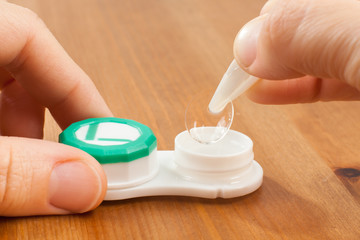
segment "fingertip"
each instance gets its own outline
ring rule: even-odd
[[[268,13],[277,5],[279,0],[268,0],[264,5],[261,10],[260,12],[260,16],[261,15]]]
[[[243,26],[235,37],[233,50],[235,58],[239,65],[245,68],[249,68],[255,60],[257,55],[257,44],[258,40],[266,15],[264,15],[253,19]]]
[[[359,73],[358,69],[359,61],[357,44],[358,35],[356,30],[360,25],[358,14],[360,7],[359,1],[324,0],[318,1],[305,0],[297,1],[269,0],[264,6],[260,16],[249,22],[239,34],[241,41],[235,41],[235,57],[242,67],[246,67],[246,71],[255,76],[266,79],[288,79],[308,75],[324,78],[340,79],[359,90]],[[255,30],[255,24],[249,24],[264,16],[260,33]],[[252,48],[256,45],[256,51]]]
[[[73,213],[83,213],[94,209],[103,201],[107,188],[107,183],[106,176],[101,166],[93,157],[82,151],[73,147],[62,144],[39,140],[14,137],[0,137],[0,141],[2,148],[0,148],[0,176],[7,181],[0,181],[0,215],[5,216],[53,215],[59,215]]]
[[[84,158],[79,160],[71,160],[57,163],[51,173],[49,187],[49,201],[52,206],[73,213],[83,213],[95,209],[103,201],[106,191],[106,177],[101,167],[88,159]]]
[[[283,62],[278,59],[278,55],[280,57],[285,50],[273,45],[268,33],[269,18],[269,14],[263,14],[253,19],[244,25],[238,33],[234,40],[233,51],[234,57],[239,65],[248,73],[257,77],[267,79],[284,79],[298,77],[304,75],[286,66]]]

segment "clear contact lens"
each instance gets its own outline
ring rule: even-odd
[[[206,144],[214,143],[218,141],[224,137],[229,130],[232,123],[234,114],[234,110],[232,102],[227,103],[223,110],[217,113],[214,113],[209,110],[209,104],[211,99],[213,95],[213,91],[209,90],[203,90],[192,99],[187,107],[185,114],[185,124],[188,131],[192,138],[197,141],[201,143]]]

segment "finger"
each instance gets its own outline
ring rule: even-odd
[[[16,136],[36,138],[42,138],[43,134],[44,114],[45,108],[42,106],[25,91],[13,78],[10,73],[1,68],[0,69],[0,87],[1,91],[0,98],[0,134],[4,136]]]
[[[91,210],[98,206],[103,199],[106,191],[106,177],[99,163],[89,155],[82,151],[66,145],[39,140],[10,137],[0,137],[0,184],[0,216],[16,216],[58,214],[79,213]]]
[[[276,80],[261,80],[250,89],[247,92],[247,96],[254,102],[265,104],[280,104],[303,103],[307,103],[319,101],[346,100],[360,100],[360,92],[355,88],[345,83],[332,79],[324,79],[308,76],[305,77],[280,81]]]
[[[36,138],[43,138],[43,131],[45,108],[42,106],[35,100],[14,80],[7,83],[1,92],[0,99],[0,132],[2,136],[16,136]]]
[[[0,14],[0,36],[2,36],[2,42],[0,46],[0,66],[9,71],[25,90],[37,101],[44,106],[48,107],[53,116],[62,128],[67,127],[72,122],[91,117],[96,117],[113,116],[94,85],[87,75],[75,64],[56,40],[43,23],[34,13],[28,10],[12,4],[0,2],[0,6],[2,10]]]
[[[0,90],[3,89],[4,86],[6,86],[6,84],[14,80],[13,76],[11,76],[11,74],[7,71],[2,68],[0,68]]]
[[[360,34],[360,20],[359,16],[360,2],[356,0],[292,0],[288,1],[272,0],[264,8],[261,16],[248,23],[239,33],[234,44],[234,53],[237,60],[250,74],[266,79],[286,79],[308,75],[325,78],[339,79],[360,90]]]

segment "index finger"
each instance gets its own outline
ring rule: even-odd
[[[0,45],[0,66],[10,72],[13,76],[29,94],[35,98],[39,103],[48,108],[60,126],[64,128],[73,122],[92,117],[99,117],[112,116],[111,112],[91,80],[87,75],[69,56],[61,46],[42,21],[34,13],[27,9],[5,2],[0,2],[0,35],[2,41]],[[4,85],[0,81],[0,86]]]

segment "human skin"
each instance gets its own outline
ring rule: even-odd
[[[103,200],[106,190],[106,177],[99,163],[93,158],[81,150],[60,144],[42,140],[45,108],[48,108],[61,128],[65,128],[73,122],[92,117],[108,117],[113,115],[88,76],[73,62],[36,14],[26,9],[4,1],[0,1],[0,88],[0,147],[0,216],[16,216],[81,213],[96,208]],[[248,91],[249,98],[256,102],[267,104],[277,104],[339,100],[360,100],[360,17],[360,2],[355,0],[270,0],[261,11],[261,15],[244,26],[237,36],[234,43],[234,54],[237,61],[246,71],[265,80],[261,80]]]
[[[1,91],[0,104],[0,216],[17,216],[80,213],[95,209],[102,201],[106,192],[106,177],[100,165],[93,157],[78,149],[61,144],[42,140],[45,108],[48,108],[52,115],[59,125],[63,129],[73,122],[93,117],[110,117],[112,114],[89,77],[74,63],[37,15],[29,10],[0,0],[0,87]]]
[[[356,0],[271,0],[266,3],[261,11],[260,16],[252,20],[241,29],[234,42],[234,55],[239,65],[247,72],[264,80],[260,81],[249,90],[247,94],[250,99],[258,103],[271,104],[308,103],[306,102],[341,100],[360,100],[360,78],[360,2]]]

